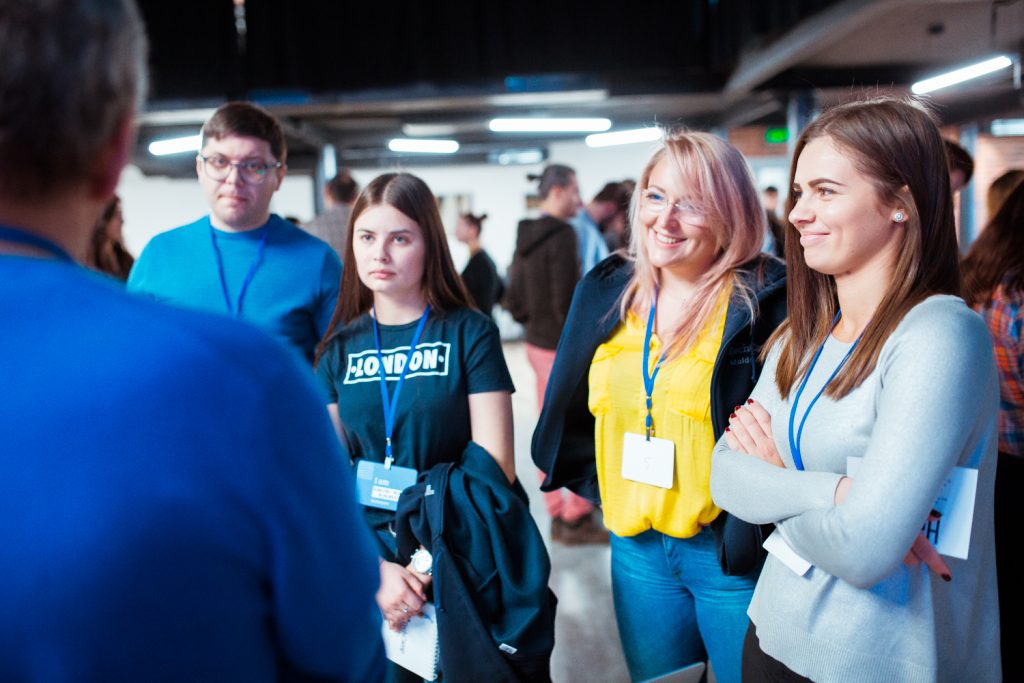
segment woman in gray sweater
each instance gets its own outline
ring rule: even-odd
[[[763,373],[747,405],[737,408],[713,456],[711,488],[715,503],[746,521],[776,524],[781,548],[769,554],[748,613],[752,622],[744,649],[744,681],[999,681],[1000,673],[992,503],[999,385],[985,324],[958,297],[960,285],[951,196],[942,141],[931,115],[917,104],[885,98],[833,107],[806,128],[796,146],[788,212],[797,239],[786,240],[789,318],[771,339]],[[940,494],[955,465],[978,470],[967,560],[940,556],[921,533],[923,525],[939,523]],[[849,457],[862,458],[854,475]]]

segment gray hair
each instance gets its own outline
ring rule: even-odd
[[[0,0],[0,197],[17,197],[23,200],[42,199],[85,180],[105,147],[111,142],[121,125],[141,106],[146,90],[146,38],[143,24],[133,0]]]

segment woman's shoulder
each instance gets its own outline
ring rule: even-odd
[[[585,275],[582,281],[583,286],[597,286],[601,287],[614,286],[624,287],[628,283],[634,272],[634,265],[632,260],[618,250],[601,261]]]
[[[922,357],[944,357],[948,359],[976,356],[980,359],[991,355],[991,341],[985,321],[958,296],[943,294],[937,294],[926,298],[912,307],[896,327],[887,345],[893,348],[903,348]]]
[[[492,319],[474,308],[462,306],[441,311],[435,319],[441,324],[463,337],[490,334],[498,334],[497,326]]]

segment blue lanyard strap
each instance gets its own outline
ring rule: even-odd
[[[230,298],[226,281],[222,256],[217,243],[216,232],[211,223],[210,228],[211,241],[216,261],[222,292],[227,309],[230,314],[237,318],[241,315],[242,303],[246,292],[255,275],[257,269],[260,264],[270,229],[270,222],[262,230],[262,235],[258,244],[256,252],[238,294],[237,303],[233,305]]]
[[[651,373],[650,368],[650,346],[656,315],[658,293],[655,291],[649,314],[645,335],[642,364],[643,377],[646,399],[646,416],[645,420],[646,438],[649,441],[654,432],[652,418],[652,398],[655,380],[665,358],[664,350]]]
[[[791,405],[788,428],[788,434],[790,449],[796,468],[802,471],[804,467],[800,445],[805,424],[811,411],[827,386],[833,381],[852,354],[862,337],[858,336],[851,347],[811,401],[799,422],[799,426],[794,437],[794,429],[798,404],[812,372],[818,361],[827,340],[823,341],[814,355],[808,368],[799,385]],[[836,314],[832,324],[833,330],[841,314],[841,311]]]
[[[385,422],[386,445],[385,450],[385,468],[390,468],[393,461],[392,440],[398,399],[408,371],[411,357],[419,342],[430,312],[429,303],[425,308],[412,338],[405,364],[403,366],[393,394],[390,399],[388,390],[379,332],[375,309],[373,309],[373,327],[379,370],[380,383]]]
[[[60,246],[52,241],[29,232],[22,229],[0,225],[0,240],[31,247],[42,250],[54,256],[58,259],[70,263],[74,263],[74,259]]]

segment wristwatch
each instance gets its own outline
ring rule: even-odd
[[[412,569],[418,573],[423,574],[432,575],[432,556],[430,552],[421,547],[414,552],[411,557],[411,563]]]

